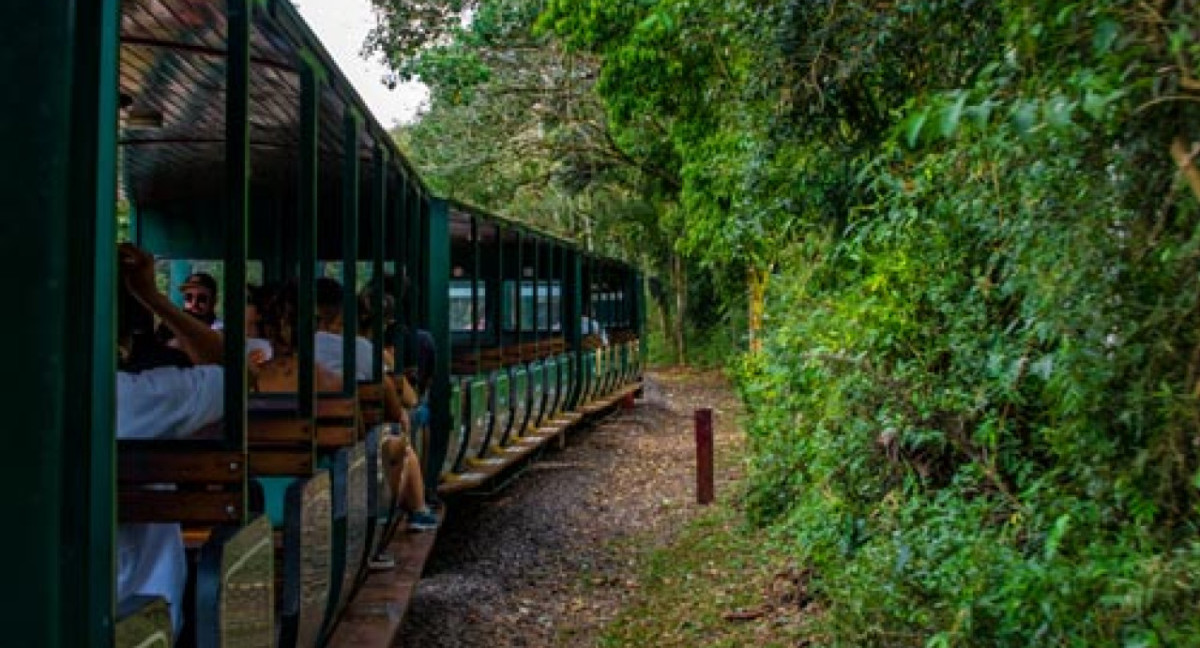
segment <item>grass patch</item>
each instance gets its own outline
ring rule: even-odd
[[[689,525],[672,546],[649,553],[639,566],[638,584],[629,604],[602,633],[599,645],[608,648],[628,646],[682,646],[693,647],[796,646],[801,640],[806,599],[804,578],[796,578],[796,570],[781,559],[777,548],[764,541],[765,531],[748,527],[742,511],[724,500]]]

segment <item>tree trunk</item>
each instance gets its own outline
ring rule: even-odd
[[[760,270],[752,267],[748,269],[748,321],[749,349],[750,353],[756,355],[760,353],[762,349],[761,331],[765,304],[765,296],[770,277],[770,268]]]
[[[687,280],[682,258],[678,253],[672,253],[672,282],[675,295],[675,314],[672,331],[677,361],[679,365],[686,366],[687,362],[684,334],[686,317],[687,299]]]

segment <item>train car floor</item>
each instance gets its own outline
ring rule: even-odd
[[[371,571],[344,612],[327,646],[332,647],[391,646],[395,641],[424,568],[436,541],[438,530],[398,533],[386,551],[394,558],[395,566],[389,569]],[[437,511],[440,526],[445,519],[445,507]]]

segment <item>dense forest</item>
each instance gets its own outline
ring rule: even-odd
[[[1200,646],[1200,152],[1200,0],[1166,0],[374,0],[379,21],[365,47],[388,58],[397,78],[419,78],[431,88],[431,102],[421,120],[396,136],[438,190],[580,240],[594,249],[640,262],[650,273],[666,353],[686,362],[725,362],[747,406],[752,447],[749,510],[780,552],[789,552],[813,571],[813,643],[840,646]]]

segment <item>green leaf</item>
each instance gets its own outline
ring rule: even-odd
[[[927,105],[915,113],[910,115],[903,123],[902,128],[907,145],[911,148],[915,148],[930,111]]]
[[[1071,516],[1068,514],[1063,514],[1057,518],[1052,529],[1048,533],[1043,553],[1046,560],[1053,559],[1056,555],[1063,539],[1069,527]]]
[[[1020,135],[1027,135],[1033,128],[1035,124],[1039,105],[1038,100],[1019,100],[1013,108],[1010,118],[1014,127]]]
[[[942,109],[939,121],[939,135],[943,138],[948,139],[952,137],[958,127],[959,123],[967,97],[966,93],[957,92],[957,98],[954,102]]]
[[[1102,56],[1108,53],[1111,49],[1119,34],[1120,27],[1115,21],[1106,18],[1097,25],[1092,41],[1093,51],[1098,56]]]
[[[1054,96],[1042,104],[1042,115],[1045,122],[1049,125],[1056,128],[1061,128],[1072,124],[1072,114],[1077,104],[1060,94]]]

